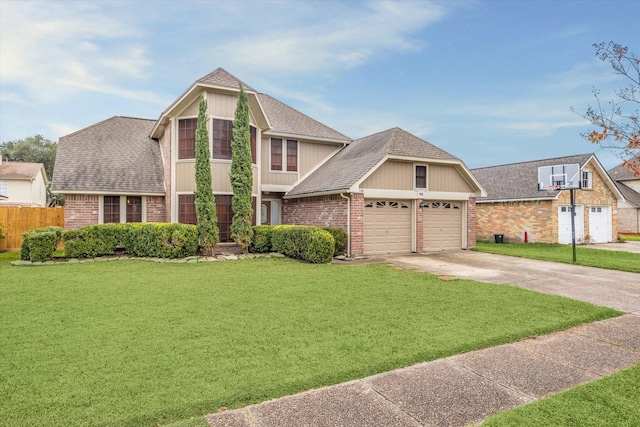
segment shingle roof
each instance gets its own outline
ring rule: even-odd
[[[347,190],[357,182],[387,155],[405,156],[428,159],[451,160],[459,159],[427,142],[399,128],[394,128],[389,130],[359,139],[348,145],[299,184],[286,195],[291,196],[300,196],[308,194],[343,191]]]
[[[618,181],[615,182],[617,187],[622,194],[625,200],[626,201],[640,208],[640,193],[634,190],[623,183]]]
[[[615,181],[632,180],[640,179],[635,176],[633,172],[626,167],[623,163],[608,171],[609,176]]]
[[[259,93],[258,98],[272,127],[271,132],[281,133],[318,138],[323,138],[348,142],[352,139],[331,128],[309,117],[289,106],[275,99],[268,95]]]
[[[487,197],[477,199],[478,202],[499,200],[544,199],[554,199],[560,191],[538,191],[538,167],[565,164],[572,164],[579,163],[581,167],[593,157],[593,153],[578,155],[511,164],[475,169],[470,170],[487,192]]]
[[[42,170],[44,166],[42,163],[13,162],[3,162],[0,166],[0,179],[9,179],[30,180],[35,178]]]
[[[241,83],[245,90],[251,91],[255,92],[255,90],[222,68],[220,67],[212,72],[197,80],[195,83],[201,83],[209,85],[216,86],[226,87],[234,89],[239,89],[239,83]]]
[[[57,193],[86,191],[135,193],[144,194],[164,194],[164,175],[161,155],[158,142],[148,137],[155,121],[151,120],[116,116],[61,138],[58,144],[51,189]]]

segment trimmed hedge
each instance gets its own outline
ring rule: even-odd
[[[63,238],[65,245],[65,256],[69,258],[89,258],[99,256],[115,254],[116,250],[121,249],[127,254],[140,257],[176,258],[196,255],[198,247],[197,228],[193,225],[166,223],[129,223],[127,224],[107,224],[93,225],[63,232]]]
[[[23,233],[23,241],[21,245],[21,260],[28,260],[34,262],[43,262],[53,259],[53,254],[61,238],[63,231],[61,227],[50,226],[34,229],[27,232]]]
[[[347,233],[344,229],[329,227],[322,227],[322,229],[331,233],[335,240],[334,257],[339,255],[346,254],[347,238]]]
[[[319,227],[307,226],[283,225],[273,226],[272,235],[272,246],[273,250],[293,258],[302,259],[311,263],[328,263],[332,260],[335,249],[335,241],[331,233]]]
[[[249,249],[251,252],[257,253],[272,252],[272,238],[273,226],[263,225],[259,226],[253,226],[253,235]]]

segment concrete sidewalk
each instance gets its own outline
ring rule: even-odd
[[[391,264],[436,274],[496,283],[507,283],[547,293],[560,295],[618,309],[628,313],[618,318],[605,320],[536,338],[428,362],[362,379],[297,394],[235,410],[208,415],[206,419],[212,427],[339,426],[465,426],[482,422],[486,417],[599,378],[640,362],[640,274],[620,272],[466,251],[457,251],[387,258]]]
[[[566,331],[424,363],[358,380],[306,392],[242,408],[209,415],[206,419],[212,427],[357,426],[463,426],[479,423],[489,416],[596,379],[640,362],[640,316],[628,314],[621,317],[576,327]]]

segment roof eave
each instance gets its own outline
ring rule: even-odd
[[[351,193],[350,189],[339,189],[337,190],[330,190],[326,191],[314,192],[304,193],[291,195],[287,194],[283,195],[283,199],[291,199],[309,197],[317,197],[322,196],[335,195],[347,193]]]

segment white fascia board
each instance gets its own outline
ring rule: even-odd
[[[292,190],[294,186],[290,185],[283,185],[267,184],[263,184],[261,190],[261,191],[266,192],[281,192],[285,193]]]
[[[297,134],[268,130],[262,133],[267,137],[274,137],[287,138],[307,141],[318,142],[324,142],[340,144],[347,145],[352,141],[348,140],[318,137],[307,135]]]
[[[349,191],[347,190],[330,190],[332,191],[328,191],[309,193],[299,194],[293,195],[289,195],[285,194],[282,199],[290,199],[310,197],[314,197],[334,195],[349,193]]]
[[[485,200],[476,200],[476,204],[483,203],[498,203],[515,202],[519,202],[542,201],[550,201],[557,200],[560,193],[557,195],[552,197],[548,197],[544,198],[543,197],[537,198],[533,198],[507,199]]]
[[[51,191],[55,194],[76,194],[99,195],[122,195],[145,196],[165,196],[167,193],[161,192],[162,193],[150,192],[143,192],[121,191],[116,191],[112,190],[104,191],[99,191],[91,190],[93,191],[71,190],[57,190],[55,191]]]
[[[624,197],[608,174],[595,155],[592,155],[589,160],[585,163],[581,169],[581,171],[593,160],[595,161],[591,164],[595,164],[595,168],[597,169],[599,174],[606,184],[614,194],[619,201],[624,201]]]

